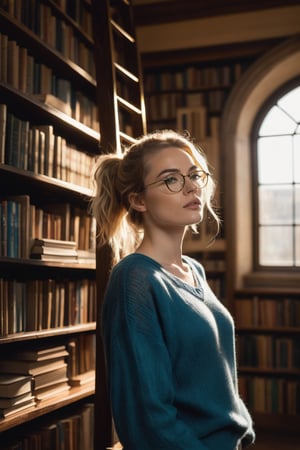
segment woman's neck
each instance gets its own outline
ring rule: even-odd
[[[145,235],[141,244],[135,252],[140,253],[152,258],[168,271],[189,284],[194,285],[194,278],[190,266],[184,262],[182,258],[182,235],[178,234],[177,238],[173,235],[164,236],[164,239],[154,239],[146,235]]]
[[[176,264],[180,266],[182,263],[182,247],[183,233],[163,233],[165,232],[158,233],[154,233],[150,234],[145,232],[144,237],[140,245],[137,249],[136,252],[144,254],[154,259],[164,266],[169,265]]]

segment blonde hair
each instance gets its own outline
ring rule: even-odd
[[[114,263],[137,248],[143,236],[143,214],[131,208],[128,200],[130,193],[141,193],[144,189],[144,179],[147,173],[147,159],[153,153],[169,147],[176,147],[185,151],[192,157],[196,165],[209,173],[208,164],[202,151],[195,146],[188,136],[183,135],[171,130],[162,130],[145,135],[136,140],[136,142],[126,149],[121,156],[113,153],[100,155],[97,159],[93,174],[94,194],[91,200],[91,211],[96,219],[98,226],[98,242],[100,246],[108,243],[112,247]],[[204,205],[216,222],[218,231],[220,221],[212,205],[212,201],[215,190],[215,184],[213,178],[209,176],[208,184],[204,189]]]

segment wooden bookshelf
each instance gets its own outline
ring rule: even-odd
[[[0,433],[13,428],[24,423],[45,415],[62,408],[73,403],[93,395],[95,390],[95,383],[90,383],[82,387],[75,387],[63,395],[61,394],[50,399],[44,401],[39,405],[33,407],[26,411],[26,414],[18,415],[20,414],[13,415],[3,421],[0,421]]]
[[[27,409],[0,419],[1,447],[6,445],[11,437],[21,436],[23,425],[33,430],[43,419],[43,427],[54,411],[62,418],[66,410],[66,420],[79,404],[94,402],[95,378],[88,382],[83,381],[85,371],[88,379],[95,370],[96,292],[96,225],[88,210],[90,198],[92,194],[90,175],[96,156],[99,152],[100,133],[98,107],[96,100],[97,87],[94,57],[93,12],[91,2],[87,0],[72,2],[35,0],[30,2],[0,2],[0,40],[1,48],[0,71],[0,244],[0,338],[1,354],[13,359],[14,353],[40,347],[64,346],[69,354],[65,357],[68,384],[72,376],[79,384],[78,375],[83,379],[81,385],[70,388],[58,395],[41,400]],[[53,240],[57,243],[56,254],[50,261],[34,258],[31,251],[34,238]],[[79,362],[77,366],[70,360],[69,342]],[[66,240],[73,245],[69,260],[66,255]],[[84,349],[84,342],[89,342],[90,350]]]
[[[293,425],[299,421],[300,412],[299,397],[300,386],[299,382],[300,366],[299,344],[300,340],[300,312],[299,293],[294,290],[289,291],[244,289],[236,292],[234,304],[234,314],[238,335],[237,348],[239,363],[239,376],[241,392],[253,415],[257,427],[264,430],[270,429],[272,423],[280,421],[280,429],[288,431],[299,431]]]

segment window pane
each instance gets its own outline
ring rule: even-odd
[[[293,169],[292,146],[292,136],[282,136],[278,137],[259,138],[257,151],[258,165],[258,179],[259,183],[276,183],[293,182]]]
[[[297,226],[295,230],[296,237],[295,240],[296,247],[295,251],[296,255],[296,264],[299,268],[300,266],[300,226]]]
[[[300,101],[300,87],[297,87],[288,93],[284,96],[278,101],[278,105],[288,112],[288,113],[295,121],[299,123],[300,121],[300,107],[299,109]]]
[[[295,137],[294,135],[294,178],[295,182],[300,182],[300,135],[296,135]]]
[[[294,263],[293,258],[293,227],[282,227],[276,226],[274,227],[260,227],[259,234],[259,256],[261,265],[270,266],[293,266]]]
[[[265,225],[278,224],[293,224],[293,191],[292,186],[259,186],[259,224]]]
[[[262,123],[259,133],[260,136],[273,136],[286,134],[290,134],[295,132],[297,124],[285,113],[276,106],[275,106],[270,109]]]

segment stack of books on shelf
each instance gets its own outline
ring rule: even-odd
[[[77,245],[75,241],[71,241],[51,239],[44,238],[42,239],[38,239],[34,239],[30,254],[31,258],[38,259],[44,261],[53,261],[74,262],[78,262]]]
[[[4,373],[0,373],[0,417],[5,418],[13,414],[19,413],[25,409],[35,406],[36,402],[34,397],[32,393],[32,379],[31,375],[8,374]]]
[[[51,347],[20,351],[11,355],[9,359],[2,359],[0,362],[0,374],[4,377],[20,377],[30,380],[30,387],[31,393],[36,401],[40,401],[69,390],[70,386],[68,382],[66,357],[69,356],[65,345],[61,345]]]

